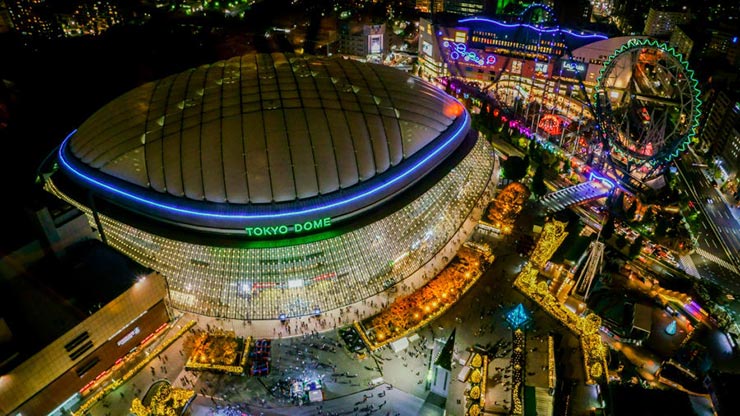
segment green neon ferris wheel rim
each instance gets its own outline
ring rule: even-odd
[[[604,75],[619,56],[632,50],[647,47],[657,48],[673,57],[680,65],[690,85],[691,103],[690,107],[693,114],[693,119],[685,134],[666,153],[648,158],[638,158],[634,156],[620,144],[610,137],[607,138],[611,150],[623,155],[632,162],[642,164],[649,163],[653,165],[668,163],[687,150],[690,144],[696,136],[698,130],[701,108],[700,92],[697,81],[694,76],[694,71],[689,68],[688,63],[674,48],[665,43],[649,39],[631,39],[616,50],[606,59],[600,71],[594,95],[595,103],[599,102],[599,93],[605,93],[607,89],[603,87]]]

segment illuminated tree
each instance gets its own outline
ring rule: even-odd
[[[505,187],[497,196],[491,205],[488,214],[488,218],[495,224],[500,227],[509,226],[513,225],[522,209],[524,204],[530,196],[530,192],[528,188],[519,182],[513,182]]]

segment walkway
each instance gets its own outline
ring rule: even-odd
[[[697,270],[696,266],[691,258],[691,256],[687,254],[680,254],[679,257],[680,262],[687,274],[688,274],[696,278],[701,279],[701,273]]]
[[[611,187],[599,180],[594,179],[587,182],[581,183],[570,187],[557,190],[544,196],[539,200],[547,213],[553,213],[561,210],[573,205],[581,203],[586,201],[600,198],[606,196],[609,192]]]

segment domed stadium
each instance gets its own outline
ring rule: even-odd
[[[332,310],[371,297],[421,272],[452,245],[462,245],[491,195],[494,157],[489,144],[470,129],[470,116],[458,101],[424,81],[392,68],[343,59],[275,54],[249,54],[186,71],[141,86],[117,98],[92,115],[60,144],[55,171],[45,176],[45,189],[83,211],[102,241],[166,277],[172,307],[199,314],[239,319],[274,319]]]

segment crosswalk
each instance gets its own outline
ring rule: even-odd
[[[696,253],[709,260],[737,274],[740,274],[735,266],[711,253],[707,252],[700,248],[696,248]]]
[[[679,258],[682,266],[686,273],[697,278],[702,278],[694,263],[690,256],[691,255],[680,255]]]

